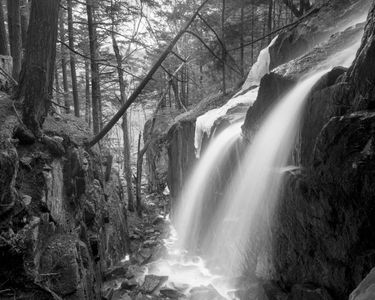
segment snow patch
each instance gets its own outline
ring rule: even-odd
[[[267,47],[262,50],[261,51],[256,62],[252,67],[249,73],[245,82],[242,87],[242,91],[247,89],[253,86],[258,86],[260,83],[262,77],[270,72],[269,68],[270,66],[270,57],[269,48],[274,45],[278,37],[279,36],[276,36]]]
[[[201,150],[201,146],[204,134],[210,135],[212,127],[217,119],[225,115],[228,110],[240,104],[252,105],[256,100],[259,88],[255,88],[243,95],[239,95],[244,91],[252,87],[259,86],[262,77],[270,72],[269,68],[270,66],[270,57],[269,48],[274,45],[278,37],[276,36],[267,47],[262,50],[261,51],[256,62],[252,67],[245,82],[242,87],[241,91],[239,92],[222,107],[210,110],[203,115],[197,118],[195,130],[195,139],[194,144],[196,151],[196,157],[199,158]]]
[[[235,97],[231,99],[223,106],[209,111],[197,118],[196,122],[195,131],[195,139],[194,144],[196,151],[196,155],[198,159],[201,151],[201,146],[204,134],[210,135],[213,126],[216,120],[223,116],[225,116],[228,110],[241,104],[252,105],[255,101],[257,97],[259,88],[255,88],[242,95]]]

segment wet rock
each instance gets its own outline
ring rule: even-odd
[[[136,279],[138,283],[143,282],[143,279],[147,270],[147,267],[143,266],[135,265],[130,265],[128,269],[125,276],[128,280],[129,279],[135,278]]]
[[[166,221],[164,217],[159,215],[153,219],[152,224],[155,225],[164,225]]]
[[[40,275],[42,279],[51,290],[62,296],[73,295],[79,299],[86,299],[93,296],[94,279],[94,275],[91,264],[90,258],[85,244],[76,240],[73,236],[63,235],[61,236],[57,235],[47,244],[40,258]],[[88,297],[84,295],[92,295]]]
[[[160,294],[165,297],[172,299],[186,299],[186,296],[180,292],[176,290],[167,288],[163,288],[160,290]]]
[[[133,279],[128,279],[124,280],[121,284],[121,289],[130,290],[134,289],[138,284],[135,278],[131,278]]]
[[[295,81],[274,73],[270,73],[265,75],[262,79],[260,85],[258,94],[257,99],[254,104],[247,112],[245,121],[243,127],[243,131],[245,135],[246,139],[250,140],[260,124],[261,121],[269,111],[282,97],[284,95],[295,85]]]
[[[264,290],[266,297],[267,295],[268,300],[287,300],[288,298],[288,294],[283,290],[274,282],[265,282],[263,285]]]
[[[206,299],[215,300],[225,300],[226,298],[221,295],[220,294],[211,284],[210,286],[206,287],[198,287],[194,288],[190,291],[190,295],[189,299],[194,300],[208,300]]]
[[[288,298],[288,300],[302,300],[300,299],[309,300],[332,300],[332,299],[328,292],[323,288],[317,287],[312,286],[314,285],[294,285],[292,289],[290,294]]]
[[[349,300],[371,300],[375,299],[375,269],[372,269],[371,271],[366,277],[350,295]]]
[[[104,272],[104,279],[107,280],[113,279],[121,277],[125,277],[128,271],[129,265],[130,264],[126,264],[124,265],[118,266],[111,268],[108,270]]]
[[[151,294],[156,293],[164,284],[168,279],[168,276],[161,276],[151,275],[147,275],[145,278],[145,280],[141,288],[142,291],[146,293]]]

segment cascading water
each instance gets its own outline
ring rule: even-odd
[[[234,277],[241,275],[241,267],[244,262],[244,254],[248,249],[250,238],[259,233],[259,228],[264,231],[269,227],[273,209],[277,201],[284,174],[288,168],[288,164],[298,131],[305,101],[315,83],[333,66],[340,65],[347,66],[353,61],[358,44],[357,39],[344,50],[316,66],[316,70],[299,83],[290,93],[286,95],[264,120],[259,129],[254,136],[234,176],[230,179],[223,197],[207,210],[207,201],[211,201],[215,191],[211,184],[211,179],[217,175],[217,169],[228,157],[231,149],[240,136],[240,124],[234,124],[212,139],[190,178],[179,198],[179,204],[173,218],[176,231],[172,228],[172,237],[165,242],[170,256],[150,265],[150,274],[171,276],[167,285],[186,283],[189,287],[183,292],[187,295],[192,287],[213,285],[227,299],[238,299],[228,291],[232,290],[225,276]],[[203,259],[196,257],[195,253],[199,254]],[[256,95],[257,88],[251,91]],[[193,249],[190,253],[186,249]]]
[[[232,183],[228,187],[225,198],[212,223],[213,228],[209,231],[216,234],[206,237],[203,252],[217,263],[229,273],[234,274],[239,274],[241,267],[244,250],[254,227],[254,223],[268,219],[268,212],[271,211],[277,199],[282,180],[281,169],[287,165],[298,130],[302,110],[306,99],[312,87],[326,71],[322,71],[315,74],[297,85],[280,103],[266,119],[252,142],[241,165],[244,166],[233,179]]]
[[[182,249],[198,249],[199,238],[202,234],[201,230],[204,230],[203,221],[201,214],[204,210],[205,199],[212,198],[212,193],[215,193],[210,188],[210,179],[215,178],[216,169],[220,166],[220,162],[224,162],[228,158],[227,156],[235,142],[240,137],[241,129],[241,123],[235,123],[224,130],[210,143],[204,154],[201,158],[198,165],[193,171],[188,182],[185,186],[179,198],[179,203],[176,211],[174,215],[175,227],[179,235],[179,244]],[[205,219],[209,219],[209,215]]]

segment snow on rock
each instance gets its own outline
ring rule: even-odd
[[[204,134],[210,135],[212,127],[217,119],[225,115],[228,110],[240,104],[252,105],[256,100],[258,92],[258,88],[253,89],[243,95],[239,95],[244,91],[252,87],[259,86],[262,77],[269,73],[270,61],[270,56],[269,49],[277,40],[278,36],[276,36],[267,47],[262,50],[261,51],[256,62],[252,67],[245,82],[242,87],[241,91],[237,93],[235,97],[230,100],[222,107],[210,110],[203,115],[197,118],[195,132],[195,139],[194,143],[197,158],[199,158],[201,150],[201,146]]]
[[[242,91],[247,89],[253,86],[258,86],[260,83],[261,78],[268,73],[269,73],[270,61],[270,57],[269,48],[274,45],[278,37],[279,36],[276,36],[267,47],[262,50],[261,51],[256,62],[252,67],[249,73],[245,82],[242,87]]]
[[[255,88],[242,95],[235,97],[231,99],[223,106],[209,111],[197,118],[196,122],[195,131],[195,139],[194,144],[196,151],[196,155],[198,159],[201,151],[201,146],[204,134],[210,135],[212,128],[216,120],[223,116],[225,116],[228,111],[229,110],[234,107],[241,104],[252,105],[255,101],[257,97],[258,93],[258,88]]]

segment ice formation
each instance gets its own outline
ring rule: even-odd
[[[257,97],[258,92],[258,88],[255,88],[242,95],[235,97],[231,99],[223,106],[209,111],[197,118],[196,122],[195,133],[195,139],[194,144],[196,151],[197,158],[198,156],[199,158],[201,150],[201,146],[204,134],[210,135],[212,127],[217,119],[226,115],[227,111],[234,107],[241,104],[252,105],[255,101]]]
[[[197,118],[195,132],[195,139],[194,144],[196,151],[196,156],[199,158],[201,150],[202,141],[205,134],[210,135],[212,127],[217,119],[225,115],[228,110],[240,104],[252,105],[256,100],[258,92],[258,88],[255,88],[243,95],[237,96],[240,93],[254,86],[259,86],[261,78],[266,74],[269,73],[270,61],[270,57],[269,48],[275,43],[278,36],[276,36],[267,47],[261,50],[256,63],[252,67],[246,80],[242,87],[241,91],[233,98],[228,101],[225,105],[219,108],[213,109],[207,112],[203,115]]]

